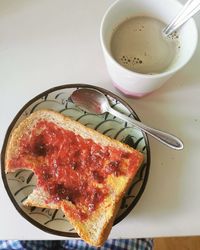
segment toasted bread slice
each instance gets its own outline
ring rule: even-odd
[[[61,208],[65,215],[82,239],[94,246],[101,246],[107,238],[111,229],[122,198],[130,185],[143,160],[143,154],[136,150],[116,140],[114,140],[67,117],[56,112],[48,110],[41,110],[33,113],[20,123],[16,129],[12,132],[7,145],[5,161],[5,172],[12,172],[18,169],[31,169],[37,177],[37,185],[23,205],[57,209]]]

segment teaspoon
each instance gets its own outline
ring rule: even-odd
[[[107,112],[131,124],[145,132],[153,137],[162,143],[170,147],[171,148],[178,150],[183,149],[183,144],[180,139],[179,139],[173,135],[167,133],[150,127],[146,125],[141,122],[131,118],[119,112],[112,108],[111,107],[106,96],[101,92],[95,89],[89,88],[84,88],[82,89],[78,89],[72,93],[71,98],[74,104],[86,111],[97,114],[102,114]]]
[[[163,30],[163,34],[166,36],[170,35],[172,33],[176,30],[186,22],[194,15],[199,11],[200,11],[200,1],[198,0],[188,0],[185,4],[181,10],[173,19],[170,23],[170,24],[166,26]]]

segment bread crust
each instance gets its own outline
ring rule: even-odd
[[[88,128],[76,121],[72,120],[72,119],[54,111],[48,110],[40,110],[33,113],[21,122],[12,132],[9,138],[6,150],[5,159],[5,171],[6,173],[15,171],[16,169],[9,165],[9,161],[18,154],[19,144],[20,140],[24,134],[28,135],[37,122],[42,119],[53,122],[60,127],[74,132],[74,133],[79,135],[85,139],[91,139],[96,143],[102,146],[110,146],[127,152],[131,152],[135,151],[137,155],[136,170],[131,176],[122,176],[118,177],[110,175],[107,179],[106,182],[112,190],[112,195],[109,195],[95,211],[90,217],[83,221],[79,221],[73,218],[70,213],[70,209],[66,209],[75,206],[65,199],[55,204],[53,203],[50,204],[46,203],[45,199],[48,195],[41,187],[37,187],[24,203],[27,206],[34,206],[57,209],[61,208],[69,221],[83,240],[92,245],[97,247],[102,246],[106,239],[107,239],[111,229],[116,215],[120,206],[121,200],[131,183],[138,169],[143,161],[143,154],[137,151],[131,147],[100,133],[90,128]]]

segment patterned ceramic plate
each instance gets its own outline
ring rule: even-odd
[[[19,170],[14,173],[5,174],[4,170],[5,168],[5,151],[8,139],[11,132],[19,123],[21,121],[31,113],[37,110],[46,108],[55,110],[65,115],[69,116],[83,124],[96,130],[110,137],[126,143],[142,152],[145,156],[145,161],[137,174],[130,188],[124,197],[118,214],[115,220],[115,224],[121,221],[131,211],[138,201],[142,194],[146,184],[148,176],[150,163],[150,152],[148,140],[145,134],[141,131],[112,115],[107,113],[102,115],[96,115],[84,112],[74,105],[69,98],[73,91],[74,91],[78,88],[83,88],[88,87],[98,89],[106,95],[112,107],[132,118],[139,120],[139,119],[133,109],[121,99],[107,90],[89,85],[83,84],[69,84],[56,87],[48,90],[40,94],[31,100],[21,109],[12,122],[8,129],[4,142],[1,155],[2,176],[5,187],[10,198],[16,208],[23,217],[39,228],[50,233],[70,237],[77,237],[77,235],[73,228],[60,210],[45,209],[33,207],[24,207],[22,203],[32,191],[37,182],[33,172],[26,170]]]

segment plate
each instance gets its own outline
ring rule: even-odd
[[[86,126],[94,129],[110,137],[118,140],[140,151],[144,154],[145,158],[144,162],[134,179],[128,191],[125,195],[122,201],[121,206],[115,220],[114,225],[118,223],[125,218],[138,202],[145,188],[148,177],[150,165],[150,150],[148,140],[145,133],[112,115],[107,113],[100,115],[91,114],[81,110],[73,104],[69,97],[78,88],[93,88],[98,90],[106,95],[112,107],[132,118],[139,120],[138,116],[128,104],[116,95],[102,88],[86,84],[68,84],[52,88],[38,95],[32,99],[21,109],[13,120],[8,129],[4,141],[1,155],[2,177],[5,188],[11,200],[15,207],[22,216],[31,223],[42,230],[49,233],[69,237],[78,237],[74,229],[65,217],[61,210],[54,209],[45,209],[34,207],[24,207],[22,203],[32,191],[36,184],[36,178],[33,172],[26,170],[19,170],[14,173],[5,174],[5,152],[9,136],[13,129],[24,119],[31,113],[37,110],[44,109],[51,109],[73,118]]]

